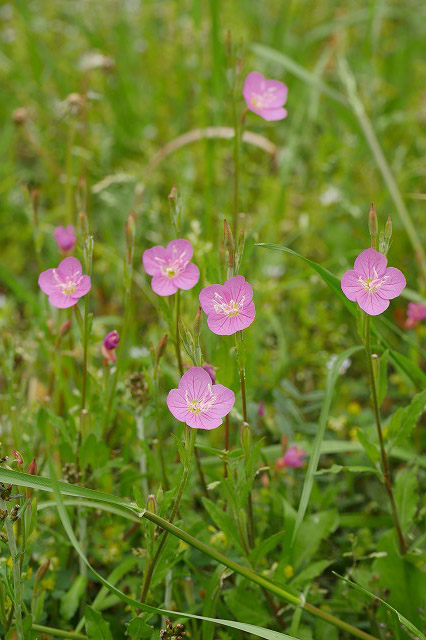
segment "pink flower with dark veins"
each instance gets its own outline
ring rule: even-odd
[[[230,335],[246,328],[252,324],[256,315],[256,310],[253,301],[253,289],[243,276],[236,276],[226,281],[224,285],[216,284],[203,288],[200,294],[199,298],[202,308],[208,317],[208,325],[212,332],[219,335]]]
[[[55,228],[54,232],[54,236],[57,244],[61,251],[65,253],[73,250],[75,246],[76,242],[76,236],[75,231],[73,225],[68,225],[67,227],[59,226]]]
[[[405,324],[405,328],[413,328],[417,326],[421,323],[426,320],[426,306],[421,303],[416,303],[410,302],[407,307],[407,318]]]
[[[193,367],[182,376],[177,389],[172,389],[167,396],[167,404],[170,411],[176,419],[187,424],[191,428],[210,430],[219,427],[222,423],[223,419],[231,410],[235,402],[235,396],[232,390],[220,384],[213,384],[209,373],[201,367]]]
[[[169,296],[175,294],[179,289],[188,290],[193,288],[198,282],[200,275],[199,268],[191,260],[193,253],[193,248],[190,242],[184,239],[170,241],[166,248],[160,246],[155,246],[145,251],[143,255],[143,265],[145,270],[149,275],[153,276],[151,285],[154,292],[161,296]]]
[[[348,299],[357,302],[361,309],[368,314],[373,316],[381,314],[388,308],[390,299],[396,298],[406,286],[406,280],[403,274],[399,269],[392,267],[387,267],[387,259],[385,255],[371,248],[362,252],[355,261],[353,270],[347,271],[343,276],[341,283],[341,288]]]
[[[48,295],[50,304],[58,308],[67,308],[75,305],[81,297],[87,294],[91,287],[90,276],[82,274],[82,267],[80,261],[74,257],[68,257],[60,262],[59,267],[49,269],[41,273],[38,280],[38,283],[43,292]]]
[[[304,460],[307,454],[304,450],[299,448],[295,445],[291,445],[283,457],[277,460],[276,465],[277,469],[282,469],[287,467],[292,468],[301,468],[304,464]]]
[[[248,74],[244,84],[243,93],[248,109],[260,116],[267,121],[272,121],[284,119],[287,115],[287,110],[283,107],[287,99],[288,89],[286,85],[276,80],[268,80],[260,73],[255,71]]]

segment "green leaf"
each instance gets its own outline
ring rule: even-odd
[[[298,589],[302,589],[306,585],[319,576],[333,563],[329,560],[321,560],[312,563],[302,571],[297,574],[290,582],[291,586]]]
[[[415,395],[411,402],[407,407],[398,409],[393,415],[389,424],[389,437],[391,441],[390,449],[397,444],[405,441],[409,439],[420,417],[426,409],[426,388],[425,390]]]
[[[92,607],[87,605],[85,608],[84,613],[86,630],[89,640],[113,640],[110,629],[110,625],[106,622],[98,611]]]
[[[316,552],[322,540],[328,537],[331,533],[335,531],[339,524],[339,514],[335,509],[312,514],[307,517],[301,525],[298,531],[292,550],[292,565],[297,568],[301,567],[311,559]]]
[[[322,469],[316,472],[316,475],[337,474],[343,471],[354,473],[370,473],[377,474],[378,470],[374,467],[362,466],[345,466],[334,464],[328,469]]]
[[[152,633],[154,632],[154,628],[146,623],[142,618],[138,617],[130,621],[127,626],[127,635],[131,637],[134,640],[139,640],[143,638],[147,638],[151,637]]]
[[[365,594],[374,600],[380,601],[385,607],[397,615],[398,618],[402,625],[403,625],[420,640],[426,640],[426,636],[411,622],[396,609],[389,604],[387,602],[356,583],[336,573],[334,574],[344,581],[356,590]]]
[[[402,528],[405,529],[409,527],[416,512],[419,499],[418,492],[418,483],[416,469],[404,469],[397,474],[395,482],[395,500],[397,504],[397,508]]]
[[[243,551],[238,533],[238,529],[234,520],[228,512],[226,512],[216,504],[207,498],[202,497],[202,502],[204,507],[219,530],[223,531],[229,540],[233,541],[239,551]]]
[[[332,366],[328,374],[324,399],[319,419],[318,427],[309,461],[308,468],[306,473],[300,502],[292,537],[292,544],[294,544],[300,527],[303,521],[308,505],[320,456],[322,443],[324,438],[327,423],[335,386],[338,378],[339,372],[344,360],[364,348],[361,346],[355,346],[347,350],[338,356]]]
[[[285,531],[281,531],[274,534],[262,541],[251,551],[250,556],[251,563],[255,565],[283,541],[285,535]]]
[[[369,440],[359,428],[357,431],[357,437],[360,443],[366,454],[373,464],[376,464],[380,459],[380,453],[377,445]]]
[[[85,591],[87,584],[87,577],[79,574],[75,579],[69,590],[61,597],[60,606],[60,613],[63,618],[68,621],[74,616],[79,606],[80,601]]]

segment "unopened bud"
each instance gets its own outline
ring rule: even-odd
[[[35,575],[35,579],[34,579],[36,584],[40,582],[45,576],[50,566],[50,559],[48,559],[38,568]]]
[[[376,249],[376,241],[378,230],[378,221],[376,211],[373,202],[370,207],[369,216],[369,229],[371,240],[371,247]]]
[[[85,235],[89,234],[89,225],[87,215],[84,211],[80,211],[79,216],[81,232]]]
[[[230,226],[226,219],[224,221],[224,239],[225,245],[228,250],[228,252],[234,251],[235,249],[235,245],[232,231]]]
[[[151,512],[152,513],[157,514],[158,510],[158,507],[156,499],[154,495],[150,494],[147,499],[146,506],[147,511]]]
[[[176,184],[174,184],[168,196],[169,200],[172,201],[176,201],[177,199],[178,193]]]
[[[31,475],[37,475],[37,471],[38,472],[36,459],[34,458],[31,462],[27,468],[27,473]]]
[[[29,116],[29,112],[27,108],[25,107],[20,107],[13,111],[12,116],[13,123],[17,126],[21,126],[25,124]]]
[[[377,354],[372,354],[371,356],[373,371],[375,381],[377,382],[379,378],[380,368],[380,362],[379,358]]]
[[[132,245],[134,241],[135,234],[136,228],[136,217],[134,212],[131,212],[128,217],[125,224],[126,240],[128,245]]]
[[[392,220],[389,214],[385,226],[384,236],[385,240],[390,241],[392,236]]]
[[[197,338],[199,337],[201,333],[202,323],[202,308],[200,305],[199,307],[196,314],[193,326],[193,330],[194,334]]]
[[[59,330],[59,337],[64,337],[69,331],[71,327],[72,323],[72,322],[70,319],[65,322],[62,325]]]
[[[158,345],[156,355],[156,364],[158,365],[159,362],[166,348],[168,340],[168,336],[166,333],[161,339]]]
[[[241,444],[243,452],[245,458],[249,457],[251,451],[252,439],[252,434],[250,426],[247,422],[243,422],[241,428]]]

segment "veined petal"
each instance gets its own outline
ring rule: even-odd
[[[378,315],[384,312],[389,306],[389,300],[382,298],[378,292],[363,291],[358,297],[357,301],[362,310],[363,310],[368,314],[374,316]]]
[[[147,274],[152,276],[161,274],[161,265],[166,265],[167,254],[166,249],[159,245],[144,251],[142,258],[144,268]]]
[[[364,288],[359,279],[359,276],[355,270],[348,270],[343,276],[341,282],[341,287],[345,295],[348,299],[352,301],[356,301],[358,297],[364,290]]]
[[[193,288],[199,281],[200,273],[198,266],[193,263],[189,263],[186,267],[184,271],[173,279],[173,283],[179,288],[183,290],[188,290]]]
[[[161,296],[169,296],[175,294],[179,288],[175,284],[173,279],[168,278],[167,276],[161,275],[154,275],[152,279],[151,285],[154,292]]]
[[[387,259],[385,255],[371,248],[370,248],[363,251],[355,260],[354,267],[355,272],[363,277],[363,279],[374,279],[383,276],[385,272],[387,264]]]
[[[406,281],[405,277],[399,269],[392,267],[387,268],[383,277],[385,278],[378,291],[380,296],[385,299],[392,299],[400,295],[400,294],[406,285]]]

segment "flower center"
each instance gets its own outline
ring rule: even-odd
[[[186,257],[186,251],[184,251],[180,254],[178,256],[174,250],[171,257],[165,259],[157,257],[155,258],[160,268],[162,275],[170,279],[174,278],[181,274],[186,268],[189,261]]]
[[[219,314],[223,314],[229,317],[234,317],[239,315],[243,309],[245,297],[244,295],[239,302],[232,299],[228,302],[225,301],[223,297],[220,294],[216,293],[214,295],[214,306],[215,312]]]
[[[188,410],[192,413],[197,415],[201,413],[207,412],[215,403],[216,399],[216,395],[212,392],[212,386],[209,384],[206,392],[199,398],[190,399],[188,392],[189,391],[185,392],[185,400],[187,404]]]
[[[362,285],[365,291],[372,293],[380,289],[381,287],[389,277],[385,275],[381,278],[379,278],[376,270],[374,268],[374,276],[376,277],[370,278],[372,277],[364,279],[359,275],[359,281]]]
[[[250,99],[252,106],[258,109],[260,109],[264,107],[264,100],[262,95],[252,92]]]

